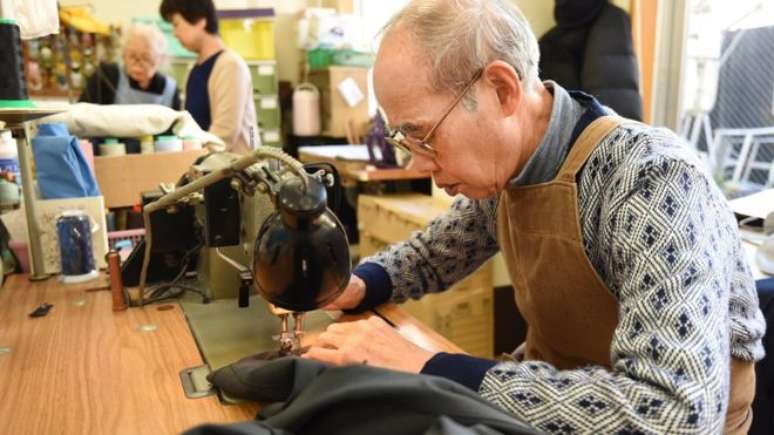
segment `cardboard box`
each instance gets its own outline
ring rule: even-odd
[[[412,315],[462,348],[473,355],[489,358],[494,357],[494,316],[492,274],[492,261],[488,262],[443,293],[425,295],[420,301],[408,301],[401,306]],[[426,195],[416,194],[401,194],[380,196],[362,195],[358,196],[358,221],[361,258],[371,255],[390,244],[406,240],[413,232],[423,230],[433,219],[448,211],[449,204]]]
[[[322,131],[322,135],[334,137],[347,137],[347,123],[351,120],[355,126],[369,121],[368,102],[368,68],[337,66],[331,66],[324,70],[309,72],[309,81],[315,85],[320,92]],[[350,106],[345,99],[339,87],[345,85],[356,86],[364,97],[354,106]]]
[[[187,171],[197,158],[205,154],[206,150],[198,150],[164,153],[142,154],[131,154],[123,156],[101,156],[95,157],[95,174],[101,192],[105,199],[105,206],[109,208],[124,207],[130,207],[140,202],[140,192],[157,190],[160,183],[175,183]]]

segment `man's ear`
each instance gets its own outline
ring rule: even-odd
[[[194,25],[197,29],[202,30],[206,28],[207,24],[207,19],[203,17],[196,21],[196,23]]]
[[[502,112],[507,116],[515,112],[519,104],[523,94],[522,83],[515,69],[511,65],[499,60],[493,62],[486,66],[481,77],[495,90]]]

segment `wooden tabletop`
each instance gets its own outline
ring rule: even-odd
[[[168,304],[168,310],[161,311],[157,305],[115,313],[111,311],[111,294],[106,290],[93,291],[102,281],[64,286],[54,278],[40,282],[29,282],[26,275],[12,275],[0,291],[0,419],[3,433],[30,434],[173,434],[205,422],[227,422],[252,420],[257,410],[257,404],[223,406],[215,396],[196,399],[186,399],[179,378],[180,370],[204,364],[182,312],[177,304]],[[458,347],[418,322],[393,305],[385,305],[377,311],[397,327],[400,332],[422,346],[435,351],[461,352]],[[46,317],[31,318],[27,315],[44,302],[55,305]]]

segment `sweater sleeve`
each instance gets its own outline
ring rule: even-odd
[[[424,230],[413,233],[408,240],[393,245],[373,256],[365,259],[353,272],[366,282],[366,299],[369,303],[357,309],[365,309],[389,299],[399,303],[411,298],[418,299],[425,294],[444,290],[473,272],[498,251],[495,231],[495,213],[497,198],[478,200],[460,198],[455,201],[448,212],[432,221]]]
[[[250,144],[245,142],[245,137],[252,133],[243,131],[246,127],[243,123],[245,116],[245,111],[253,107],[250,103],[252,98],[252,88],[250,74],[246,64],[234,54],[227,50],[220,56],[216,62],[208,82],[208,89],[210,102],[211,122],[209,132],[221,138],[226,144],[228,150],[241,152],[246,151]]]

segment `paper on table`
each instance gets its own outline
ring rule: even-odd
[[[329,158],[341,160],[358,161],[370,161],[367,147],[362,145],[327,145],[325,146],[307,146],[299,148],[299,153],[308,154],[312,156],[324,158]]]
[[[350,107],[354,107],[360,103],[365,97],[362,91],[359,87],[356,81],[352,77],[348,77],[341,81],[337,86],[339,92],[346,102]]]
[[[729,204],[733,212],[739,215],[753,217],[761,219],[765,219],[768,214],[774,212],[774,187],[751,195],[729,201]]]

